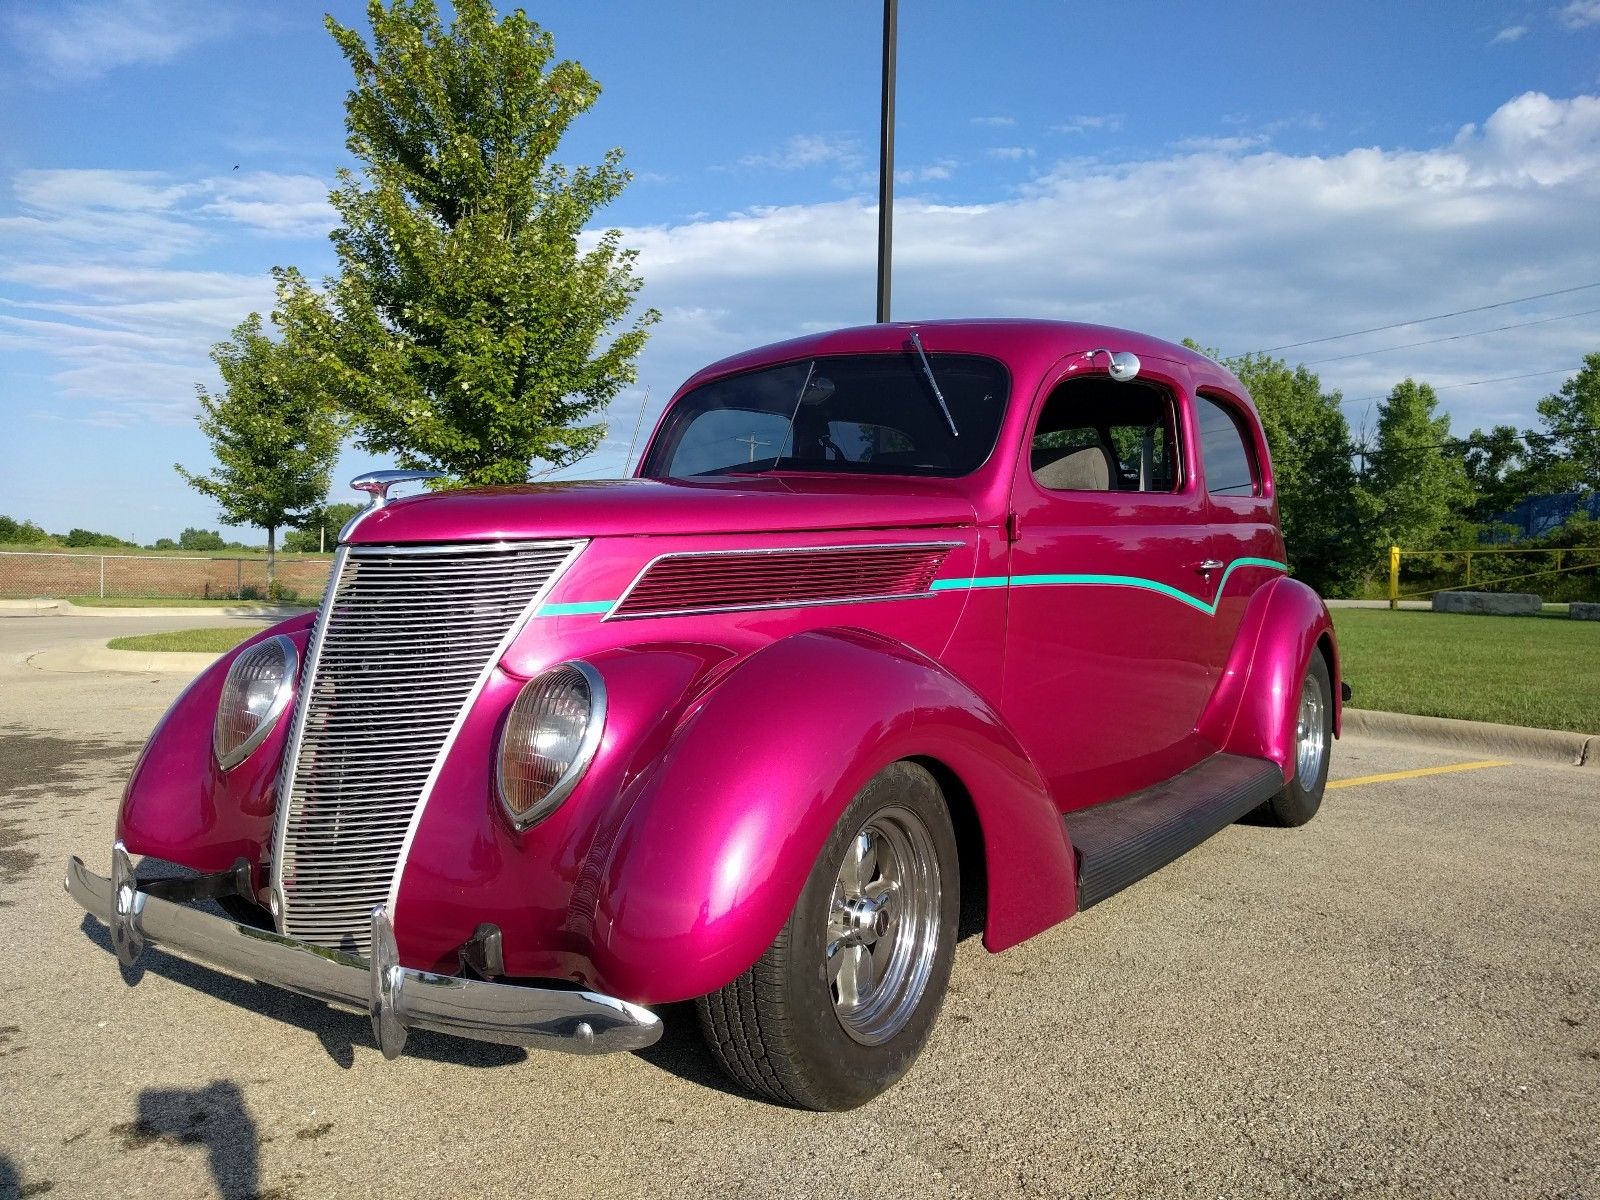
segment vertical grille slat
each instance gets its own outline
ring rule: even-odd
[[[274,866],[283,932],[316,944],[366,954],[370,951],[370,910],[387,899],[408,832],[459,721],[509,640],[581,547],[581,541],[430,546],[360,546],[342,551],[324,608],[318,616],[300,685],[285,769]]]

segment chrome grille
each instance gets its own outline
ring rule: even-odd
[[[411,829],[462,717],[502,651],[583,543],[542,542],[403,546],[357,546],[343,549],[314,630],[299,693],[280,797],[274,870],[283,932],[315,944],[368,953],[372,908],[387,900]]]

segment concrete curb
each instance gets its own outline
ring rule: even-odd
[[[77,606],[65,600],[49,599],[0,599],[0,617],[64,616],[118,618],[159,617],[182,617],[250,619],[279,621],[315,611],[313,606],[257,605],[248,603],[214,607],[165,606],[161,607],[111,607]]]
[[[1343,732],[1345,736],[1545,764],[1553,764],[1600,769],[1600,736],[1471,721],[1347,708],[1343,710]]]
[[[182,673],[196,675],[220,658],[221,654],[113,650],[103,643],[79,644],[42,650],[28,657],[28,665],[38,670],[79,673],[104,672],[145,674],[152,673]]]
[[[64,610],[69,607],[66,602],[49,599],[28,599],[24,600],[4,599],[0,601],[0,616],[15,617],[37,617],[59,615],[64,615]]]

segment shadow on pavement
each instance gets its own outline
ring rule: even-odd
[[[209,1170],[218,1195],[228,1198],[254,1198],[260,1194],[259,1137],[255,1121],[248,1113],[240,1087],[225,1079],[197,1089],[147,1089],[139,1094],[136,1120],[112,1127],[112,1134],[121,1138],[124,1152],[155,1144],[171,1146],[203,1146],[207,1153]]]

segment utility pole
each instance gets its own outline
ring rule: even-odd
[[[878,323],[890,322],[891,298],[893,193],[894,177],[894,116],[898,0],[884,0],[881,121],[880,130],[879,230],[878,247],[876,319]]]

